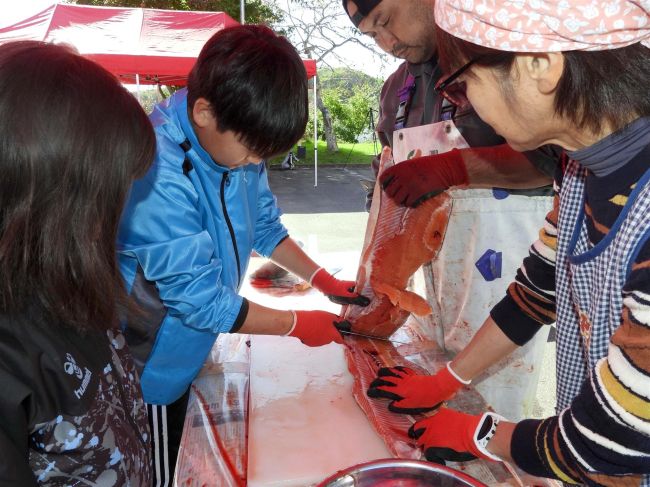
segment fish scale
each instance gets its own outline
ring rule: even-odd
[[[416,208],[408,208],[397,205],[383,194],[380,185],[376,184],[355,288],[372,300],[366,308],[350,305],[344,310],[344,318],[351,323],[353,332],[382,337],[388,337],[405,322],[411,312],[426,314],[431,309],[424,299],[406,289],[410,277],[422,265],[436,256],[442,244],[451,209],[451,199],[445,194],[432,198]],[[380,174],[393,164],[382,155]]]

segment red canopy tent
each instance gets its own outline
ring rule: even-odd
[[[31,40],[70,44],[86,57],[92,59],[114,74],[124,83],[185,85],[190,71],[203,45],[216,31],[239,23],[223,12],[177,11],[153,9],[85,6],[68,4],[55,4],[41,12],[17,23],[0,29],[0,44],[12,41]],[[316,76],[316,62],[312,60],[303,60],[309,79]],[[314,77],[314,141],[317,133],[316,100],[316,81]],[[315,170],[315,187],[317,184],[317,144],[314,144]]]
[[[0,43],[19,40],[35,40],[58,43],[66,43],[73,46],[83,55],[95,61],[127,83],[136,83],[136,74],[140,83],[184,85],[188,74],[203,45],[216,31],[239,23],[223,12],[179,11],[135,8],[96,7],[67,4],[55,4],[40,13],[10,26],[0,29]],[[309,78],[316,74],[316,61],[304,60]]]
[[[239,23],[223,12],[204,12],[111,7],[95,7],[83,5],[55,4],[41,12],[17,23],[0,29],[0,44],[13,41],[30,40],[71,44],[84,56],[94,60],[116,76],[124,83],[185,85],[190,71],[205,42],[217,31]],[[308,78],[316,76],[316,61],[303,59]],[[318,147],[314,143],[314,187],[318,184]],[[316,79],[314,78],[314,141],[317,133],[316,102]]]

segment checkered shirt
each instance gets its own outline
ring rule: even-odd
[[[584,202],[584,187],[587,171],[575,161],[571,161],[566,169],[560,194],[560,211],[558,221],[558,245],[556,267],[557,316],[557,414],[568,407],[577,395],[583,382],[591,373],[598,360],[607,356],[610,339],[620,324],[623,304],[622,290],[630,271],[630,267],[638,249],[645,241],[650,230],[650,171],[641,179],[631,194],[617,221],[603,240],[594,246],[590,244],[585,223]],[[592,324],[587,333],[584,324],[581,331],[581,313]],[[650,476],[646,475],[641,485],[650,487]]]

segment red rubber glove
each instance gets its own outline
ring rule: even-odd
[[[343,305],[348,304],[352,304],[362,306],[367,306],[370,302],[368,298],[359,294],[354,292],[354,288],[356,284],[354,281],[345,281],[339,280],[327,272],[324,268],[319,268],[312,276],[309,283],[315,288],[327,296],[332,302]]]
[[[439,463],[446,461],[465,461],[477,458],[481,458],[494,461],[500,461],[499,458],[489,453],[485,447],[478,446],[478,439],[492,436],[496,427],[494,420],[495,415],[486,414],[480,415],[471,415],[459,412],[455,410],[442,407],[434,415],[414,423],[408,431],[408,435],[416,440],[417,445],[423,449],[427,460]]]
[[[335,326],[335,324],[340,318],[335,314],[320,310],[315,310],[311,311],[291,311],[294,315],[294,324],[292,329],[287,335],[299,338],[304,344],[313,347],[321,346],[332,342],[343,343],[343,338]]]
[[[459,149],[454,149],[448,152],[429,156],[419,157],[402,162],[391,167],[383,172],[380,177],[380,182],[386,194],[398,204],[410,207],[415,207],[430,198],[437,195],[453,186],[460,186],[469,184],[468,173]]]
[[[392,399],[392,402],[388,405],[388,409],[393,412],[412,414],[419,414],[436,409],[445,401],[454,396],[465,384],[452,375],[447,366],[431,376],[427,375],[419,375],[410,368],[399,366],[388,368],[379,368],[377,377],[370,385],[366,395],[373,398],[383,398]]]

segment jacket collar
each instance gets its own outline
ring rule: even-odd
[[[173,106],[176,116],[179,121],[184,134],[191,145],[190,152],[194,151],[200,160],[210,168],[222,172],[228,172],[229,168],[220,165],[215,162],[210,155],[201,145],[197,137],[189,118],[187,98],[187,89],[183,89],[173,95],[176,99],[174,101]]]

